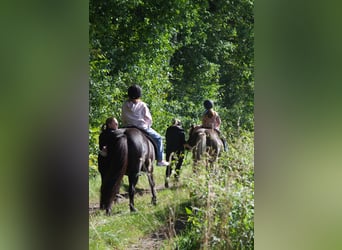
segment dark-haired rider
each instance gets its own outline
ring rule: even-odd
[[[220,130],[221,120],[219,114],[213,109],[214,105],[213,101],[209,100],[205,100],[203,103],[203,105],[205,109],[205,111],[202,116],[202,127],[207,128],[211,128],[216,130],[220,137],[223,143],[224,149],[224,151],[227,151],[227,143],[225,138],[221,135]]]
[[[133,85],[128,88],[128,94],[129,100],[125,101],[122,107],[122,120],[123,126],[134,126],[139,128],[145,131],[156,143],[157,149],[157,153],[156,157],[158,166],[169,166],[169,162],[163,161],[163,146],[162,139],[161,135],[151,128],[152,124],[152,117],[149,109],[146,103],[141,100],[142,90],[140,86],[136,85]]]

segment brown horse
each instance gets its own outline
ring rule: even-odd
[[[129,180],[129,203],[130,211],[132,212],[136,211],[134,204],[135,187],[138,181],[139,175],[142,172],[146,172],[151,190],[152,196],[152,204],[156,205],[156,194],[153,173],[153,163],[155,160],[155,150],[152,142],[147,138],[143,132],[136,128],[122,128],[114,131],[111,136],[110,143],[107,147],[108,149],[108,162],[109,160],[108,168],[104,173],[102,177],[100,205],[100,209],[105,209],[107,214],[110,214],[113,201],[116,201],[116,195],[119,193],[120,185],[124,175],[127,175]]]
[[[217,161],[220,154],[223,150],[223,143],[217,131],[213,130],[215,129],[204,128],[200,126],[192,126],[189,132],[189,136],[188,143],[192,148],[193,158],[195,165],[202,159],[205,154],[208,156],[208,163],[212,164]]]

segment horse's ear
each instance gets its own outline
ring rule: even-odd
[[[191,124],[190,128],[192,129],[196,126],[194,124]]]

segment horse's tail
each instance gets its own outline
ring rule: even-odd
[[[201,156],[205,151],[206,153],[207,138],[205,133],[201,133],[199,134],[200,138],[200,143],[199,147],[201,152],[199,152]]]
[[[119,135],[118,135],[115,149],[113,153],[113,159],[115,168],[113,168],[114,174],[114,176],[117,176],[114,186],[115,189],[118,193],[122,179],[126,172],[128,164],[128,148],[127,139],[126,135],[123,133]]]
[[[206,134],[203,132],[199,132],[198,135],[195,150],[195,160],[200,160],[201,156],[206,150]]]
[[[109,148],[109,155],[108,155],[110,163],[109,162],[108,169],[105,179],[103,181],[101,188],[101,201],[103,208],[105,208],[108,215],[110,213],[112,204],[116,196],[119,191],[121,182],[126,172],[128,163],[128,153],[127,138],[123,131],[116,131],[114,138],[113,143]]]

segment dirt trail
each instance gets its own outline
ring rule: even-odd
[[[167,239],[166,233],[161,231],[161,232],[152,233],[152,234],[146,237],[139,239],[140,240],[136,243],[131,245],[127,250],[131,250],[150,249],[160,249],[164,240]]]
[[[170,226],[170,223],[157,231],[143,238],[139,239],[139,241],[128,248],[127,247],[128,250],[153,249],[160,249],[163,244],[164,240],[172,238],[181,232],[185,228],[186,218],[180,218],[175,221],[174,225]]]

